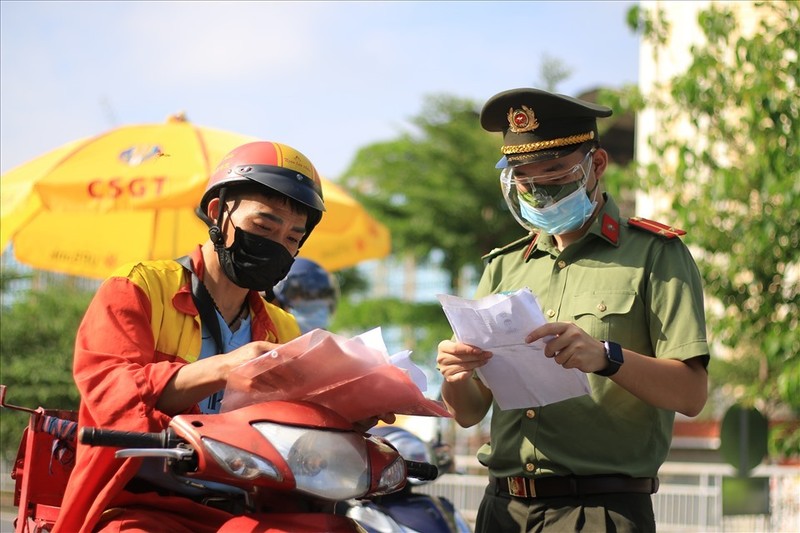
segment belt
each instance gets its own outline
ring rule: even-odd
[[[657,492],[659,485],[658,478],[635,478],[618,475],[603,475],[599,476],[560,476],[536,478],[516,477],[500,478],[490,477],[490,486],[494,486],[496,493],[508,494],[514,497],[523,498],[542,498],[580,496],[617,493],[635,493],[652,494]]]

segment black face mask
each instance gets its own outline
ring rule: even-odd
[[[276,242],[245,231],[236,226],[233,244],[226,248],[220,234],[216,234],[220,242],[215,241],[215,248],[222,268],[228,278],[238,286],[258,291],[270,291],[281,280],[287,275],[294,261],[292,254],[284,247]]]

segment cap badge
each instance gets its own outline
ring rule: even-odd
[[[521,109],[510,108],[507,116],[510,130],[515,133],[520,133],[534,130],[538,128],[539,124],[532,109],[522,104]]]

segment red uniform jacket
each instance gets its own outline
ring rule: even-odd
[[[181,265],[172,260],[144,262],[125,267],[103,283],[87,310],[77,334],[74,357],[73,375],[80,393],[79,425],[140,432],[159,432],[168,427],[170,417],[156,409],[156,403],[164,388],[178,369],[197,360],[202,344],[200,319],[191,295],[190,278]],[[139,469],[142,458],[115,459],[113,448],[89,447],[78,444],[76,465],[70,478],[54,533],[90,532],[96,527],[104,511],[111,508],[141,504],[146,505],[153,495],[131,493],[123,490]],[[252,338],[284,343],[298,336],[300,331],[293,317],[279,308],[264,301],[257,292],[251,291],[248,297],[252,315]],[[195,503],[198,508],[190,511],[191,517],[210,527],[221,512]],[[205,271],[199,246],[190,256],[200,279]],[[191,412],[200,412],[196,406]]]

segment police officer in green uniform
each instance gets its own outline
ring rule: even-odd
[[[526,342],[548,339],[544,353],[555,364],[587,373],[592,393],[552,404],[521,409],[501,410],[487,387],[476,376],[475,369],[490,362],[492,353],[451,339],[440,342],[437,364],[445,379],[442,391],[444,401],[460,426],[469,427],[481,421],[492,407],[490,442],[479,449],[478,458],[489,470],[490,480],[477,516],[477,532],[580,531],[655,531],[651,494],[658,489],[657,473],[668,452],[675,411],[695,417],[707,400],[707,364],[709,359],[700,276],[695,263],[679,236],[685,232],[650,220],[622,217],[615,202],[599,185],[609,159],[598,138],[596,118],[611,116],[610,108],[536,89],[524,88],[501,92],[488,100],[481,113],[481,125],[488,131],[503,131],[503,156],[498,165],[503,196],[516,220],[531,234],[489,254],[475,297],[530,287],[550,322],[527,333]]]

